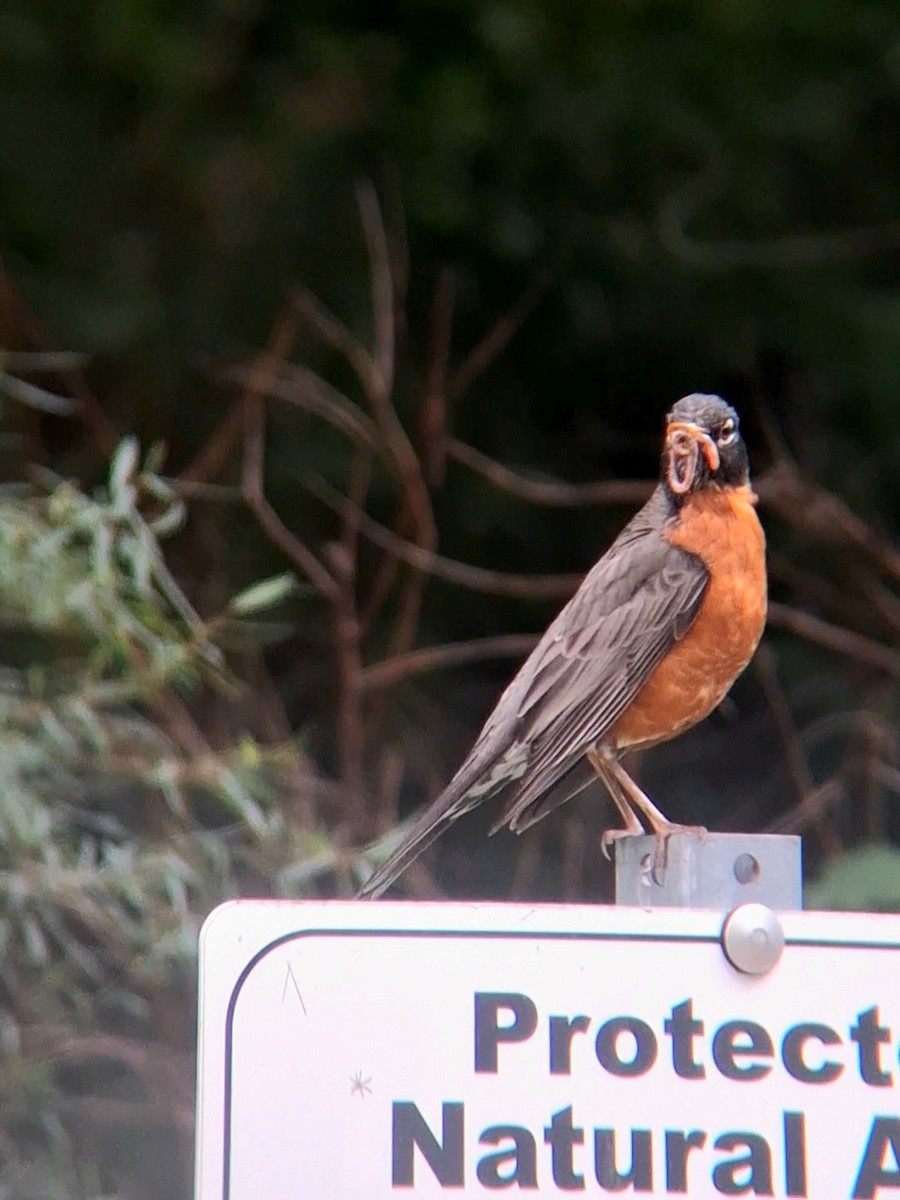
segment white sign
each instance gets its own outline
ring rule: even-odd
[[[562,906],[247,901],[225,905],[210,916],[201,939],[197,1200],[431,1200],[511,1194],[668,1197],[760,1196],[844,1200],[900,1197],[900,918],[857,914],[783,913],[786,946],[778,965],[764,977],[741,975],[728,963],[718,943],[723,914],[698,911]]]

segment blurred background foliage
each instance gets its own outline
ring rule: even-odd
[[[685,391],[719,390],[741,407],[769,535],[773,609],[767,643],[726,706],[702,727],[636,765],[671,815],[723,828],[802,831],[815,904],[897,909],[897,680],[900,675],[900,401],[900,13],[890,0],[724,0],[528,3],[217,0],[176,5],[157,0],[7,0],[0,15],[0,668],[3,1107],[0,1111],[0,1188],[5,1196],[151,1199],[190,1195],[195,939],[205,913],[227,895],[347,895],[405,818],[446,780],[517,659],[647,490],[665,408]],[[473,813],[403,884],[410,894],[604,899],[610,874],[596,852],[609,812],[592,794],[521,838],[484,839],[488,818]]]

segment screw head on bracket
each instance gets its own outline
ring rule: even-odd
[[[784,946],[784,932],[779,918],[773,911],[763,904],[751,902],[739,906],[730,912],[724,922],[721,937],[723,950],[730,963],[739,971],[746,974],[763,975],[771,971],[780,959]]]

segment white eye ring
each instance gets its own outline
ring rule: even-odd
[[[727,418],[720,429],[717,440],[719,446],[727,446],[736,440],[738,433],[736,424],[732,418]]]

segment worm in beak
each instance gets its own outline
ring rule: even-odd
[[[715,442],[707,432],[692,422],[674,421],[667,426],[665,443],[668,454],[667,481],[672,493],[683,494],[690,490],[695,480],[700,456],[701,452],[711,473],[718,469],[720,461],[719,452]]]

